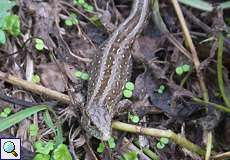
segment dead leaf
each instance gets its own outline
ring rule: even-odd
[[[62,73],[55,63],[48,63],[46,64],[42,64],[38,66],[37,67],[39,71],[40,75],[41,82],[45,87],[56,90],[56,91],[63,92],[65,91],[65,84],[63,80],[63,76]]]
[[[150,61],[151,60],[155,59],[156,56],[155,55],[156,52],[159,51],[159,39],[155,39],[145,36],[140,36],[135,42],[133,46],[133,48],[134,52],[132,54],[135,61],[146,62]]]

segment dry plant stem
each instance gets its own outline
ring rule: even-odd
[[[67,2],[63,1],[59,1],[61,2],[59,3],[67,6],[71,8],[76,12],[85,18],[89,21],[91,20],[86,16],[86,15],[81,12],[76,8],[72,5]]]
[[[179,49],[181,53],[183,53],[189,60],[193,60],[192,59],[190,52],[185,49],[181,43],[170,33],[165,24],[163,21],[162,17],[161,17],[159,9],[159,5],[158,0],[152,0],[151,2],[152,10],[152,14],[153,20],[156,25],[156,26],[160,32],[164,34],[167,38],[175,47]]]
[[[88,142],[84,145],[83,146],[83,147],[87,154],[88,152],[91,160],[93,157],[93,160],[99,160],[94,153],[93,149],[91,147],[88,143]]]
[[[122,141],[121,154],[123,154],[131,151],[132,152],[138,152],[139,158],[142,159],[146,160],[150,160],[154,159],[155,160],[159,160],[159,158],[157,159],[153,157],[149,157],[151,156],[145,154],[144,152],[143,154],[143,150],[138,147],[131,142],[125,137],[124,137]]]
[[[183,13],[190,19],[188,20],[192,20],[194,24],[195,23],[197,25],[207,33],[212,33],[212,28],[207,25],[204,23],[194,15],[193,16],[192,12],[185,7],[182,7]]]
[[[228,107],[214,103],[210,102],[205,102],[205,101],[195,97],[192,97],[192,100],[199,103],[206,105],[210,105],[214,107],[219,110],[229,113],[230,113],[230,109]]]
[[[221,160],[225,159],[230,158],[230,151],[224,153],[218,154],[212,157],[212,159]]]
[[[207,143],[206,150],[205,160],[209,160],[211,154],[212,142],[212,132],[210,131],[209,130],[208,135],[207,141],[208,139]]]
[[[171,34],[170,33],[166,34],[167,37],[170,42],[176,47],[177,47],[177,49],[181,52],[190,60],[192,60],[192,59],[191,55],[189,51],[187,51],[187,48],[186,50],[180,42],[178,42],[178,40]]]
[[[169,138],[174,142],[179,145],[203,157],[205,156],[205,150],[204,150],[200,147],[191,142],[181,135],[179,134],[177,134],[170,130],[165,130],[150,128],[144,128],[140,126],[133,125],[124,123],[118,121],[114,121],[112,124],[112,128],[115,129],[124,131],[129,132],[142,134],[157,137],[164,137]]]
[[[191,54],[192,52],[192,57],[195,68],[197,73],[197,77],[198,77],[203,94],[203,96],[204,100],[208,102],[209,101],[207,89],[205,84],[203,75],[200,70],[199,68],[200,66],[200,62],[194,45],[188,29],[182,12],[178,2],[177,0],[171,0],[171,1],[173,5],[179,20],[185,37],[186,41],[187,41],[190,48]]]
[[[218,83],[221,94],[225,103],[228,108],[230,107],[230,101],[227,95],[226,95],[224,83],[223,76],[223,61],[222,63],[223,55],[223,37],[222,33],[219,33],[218,38],[218,48],[217,63],[217,69]]]
[[[66,103],[70,103],[70,99],[69,96],[53,90],[47,88],[40,85],[35,84],[31,82],[24,80],[8,74],[0,71],[0,80],[2,80],[14,85],[18,86],[19,87],[25,88],[25,89],[37,94],[44,95],[59,101]]]

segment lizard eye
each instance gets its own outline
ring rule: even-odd
[[[93,121],[90,121],[89,125],[91,126],[95,126],[94,125]]]

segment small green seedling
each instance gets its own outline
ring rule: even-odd
[[[182,67],[183,71],[185,72],[189,72],[190,70],[190,65],[184,64]]]
[[[34,159],[39,160],[50,160],[51,156],[50,155],[53,150],[52,159],[57,160],[72,160],[72,158],[67,146],[65,144],[61,144],[57,146],[58,147],[54,149],[54,143],[50,141],[46,143],[39,141],[35,143],[36,153],[37,153]]]
[[[0,44],[5,44],[6,42],[6,36],[7,32],[8,34],[13,36],[17,36],[21,34],[20,29],[20,20],[18,16],[13,14],[11,14],[10,10],[17,4],[13,1],[7,0],[0,0]]]
[[[163,137],[161,137],[160,140],[161,143],[168,144],[169,142],[169,138]]]
[[[126,98],[131,98],[133,93],[132,91],[126,89],[124,90],[123,91],[123,96]]]
[[[89,80],[90,77],[88,73],[82,73],[81,77],[79,77],[83,80]]]
[[[32,76],[32,83],[34,83],[35,84],[40,83],[40,79],[39,75],[36,74]]]
[[[185,64],[177,67],[176,68],[176,74],[178,75],[182,75],[184,73],[189,72],[191,68],[190,65]]]
[[[165,88],[165,87],[162,83],[162,86],[161,84],[157,92],[160,94],[162,94],[164,92]]]
[[[13,110],[9,107],[8,107],[4,108],[4,110],[0,113],[0,117],[1,117],[5,118],[9,116],[9,115],[12,111]]]
[[[113,137],[112,137],[108,140],[108,144],[110,149],[114,149],[116,146],[116,145],[115,141]]]
[[[79,19],[78,21],[77,16],[73,13],[71,13],[69,17],[65,20],[65,24],[66,26],[70,26],[75,25],[79,23]]]
[[[163,149],[165,146],[165,144],[158,142],[156,146],[158,149]]]
[[[101,28],[103,25],[100,20],[98,16],[96,15],[93,16],[89,18],[90,22],[96,26],[97,28]]]
[[[74,75],[78,78],[80,78],[82,74],[82,72],[77,70],[74,72]]]
[[[134,123],[138,123],[140,120],[139,116],[138,115],[134,115],[129,112],[128,114],[128,118]]]
[[[68,26],[72,26],[73,24],[72,20],[70,19],[66,19],[65,21],[65,25]]]
[[[2,30],[0,30],[0,44],[5,44],[6,42],[6,36],[4,31]]]
[[[169,139],[164,137],[161,137],[159,141],[156,146],[158,149],[162,149],[166,146],[165,145],[169,143]]]
[[[98,144],[100,145],[98,146],[97,151],[99,153],[103,153],[105,148],[104,142],[103,144],[102,142]]]
[[[73,0],[74,5],[83,5],[85,2],[85,0]]]
[[[74,73],[74,74],[76,77],[81,79],[82,80],[89,80],[90,76],[88,73],[84,72],[83,72],[76,70]]]
[[[132,82],[128,82],[125,84],[125,88],[131,91],[135,90],[134,89],[134,84]]]
[[[3,26],[3,29],[9,33],[10,35],[15,36],[19,36],[21,34],[20,29],[20,21],[19,16],[15,15],[8,15],[10,16],[6,16],[4,20],[5,20],[5,22]]]
[[[7,114],[9,115],[12,111],[13,110],[9,107],[6,107],[6,109],[5,107],[3,111]]]
[[[93,10],[93,6],[89,4],[86,2],[84,1],[86,0],[73,0],[73,4],[76,5],[80,6],[81,7],[86,11],[88,12],[92,12]]]
[[[56,160],[72,160],[72,157],[69,151],[67,146],[65,144],[62,144],[58,145],[58,147],[54,150],[53,155],[53,159]]]
[[[33,160],[50,160],[51,157],[49,156],[51,155],[43,154],[38,153],[40,154],[36,154]]]
[[[45,46],[43,40],[38,38],[36,38],[35,41],[35,48],[39,51],[43,50]]]
[[[83,6],[84,10],[88,12],[92,12],[93,10],[93,6],[87,3],[84,3]]]
[[[181,66],[177,66],[179,67],[176,67],[176,74],[178,75],[182,75],[183,73],[183,68]]]
[[[123,154],[122,160],[138,160],[138,152],[137,151],[133,151],[131,152],[130,152]]]
[[[83,9],[85,11],[91,13],[94,11],[94,7],[88,3],[84,0],[73,0],[73,4],[76,5],[77,5]],[[97,16],[99,15],[93,15],[92,17],[88,17],[89,21],[93,24],[98,28],[101,28],[103,26],[102,22],[101,22],[99,17]]]
[[[107,142],[110,149],[114,149],[116,146],[115,140],[112,136]],[[105,143],[104,142],[100,142],[97,148],[97,152],[99,153],[103,153],[105,148]]]
[[[39,129],[37,125],[35,124],[30,124],[29,128],[29,132],[30,136],[37,136],[38,134],[38,129]]]
[[[123,91],[123,96],[126,98],[131,98],[133,93],[134,87],[135,87],[133,83],[131,82],[127,82],[125,85],[125,89]]]
[[[50,153],[54,148],[54,143],[51,141],[45,142],[41,141],[37,141],[35,144],[35,146],[34,146],[37,153],[46,154],[46,155]]]

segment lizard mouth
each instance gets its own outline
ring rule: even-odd
[[[85,126],[83,127],[85,130],[89,135],[94,137],[103,141],[108,141],[111,137],[111,132],[110,130],[104,131],[106,130],[101,131],[99,130],[94,126]]]
[[[108,123],[103,125],[102,123],[101,126],[89,125],[91,127],[89,127],[91,131],[90,134],[91,132],[92,136],[96,138],[104,141],[108,141],[111,137],[111,130],[109,122],[110,123],[109,121]]]
[[[100,123],[100,126],[99,124],[95,124],[94,121],[89,118],[84,114],[82,117],[81,121],[82,127],[85,131],[87,134],[88,135],[104,141],[106,141],[110,139],[111,137],[111,125],[110,127],[111,122],[109,121],[106,122],[108,123]]]

